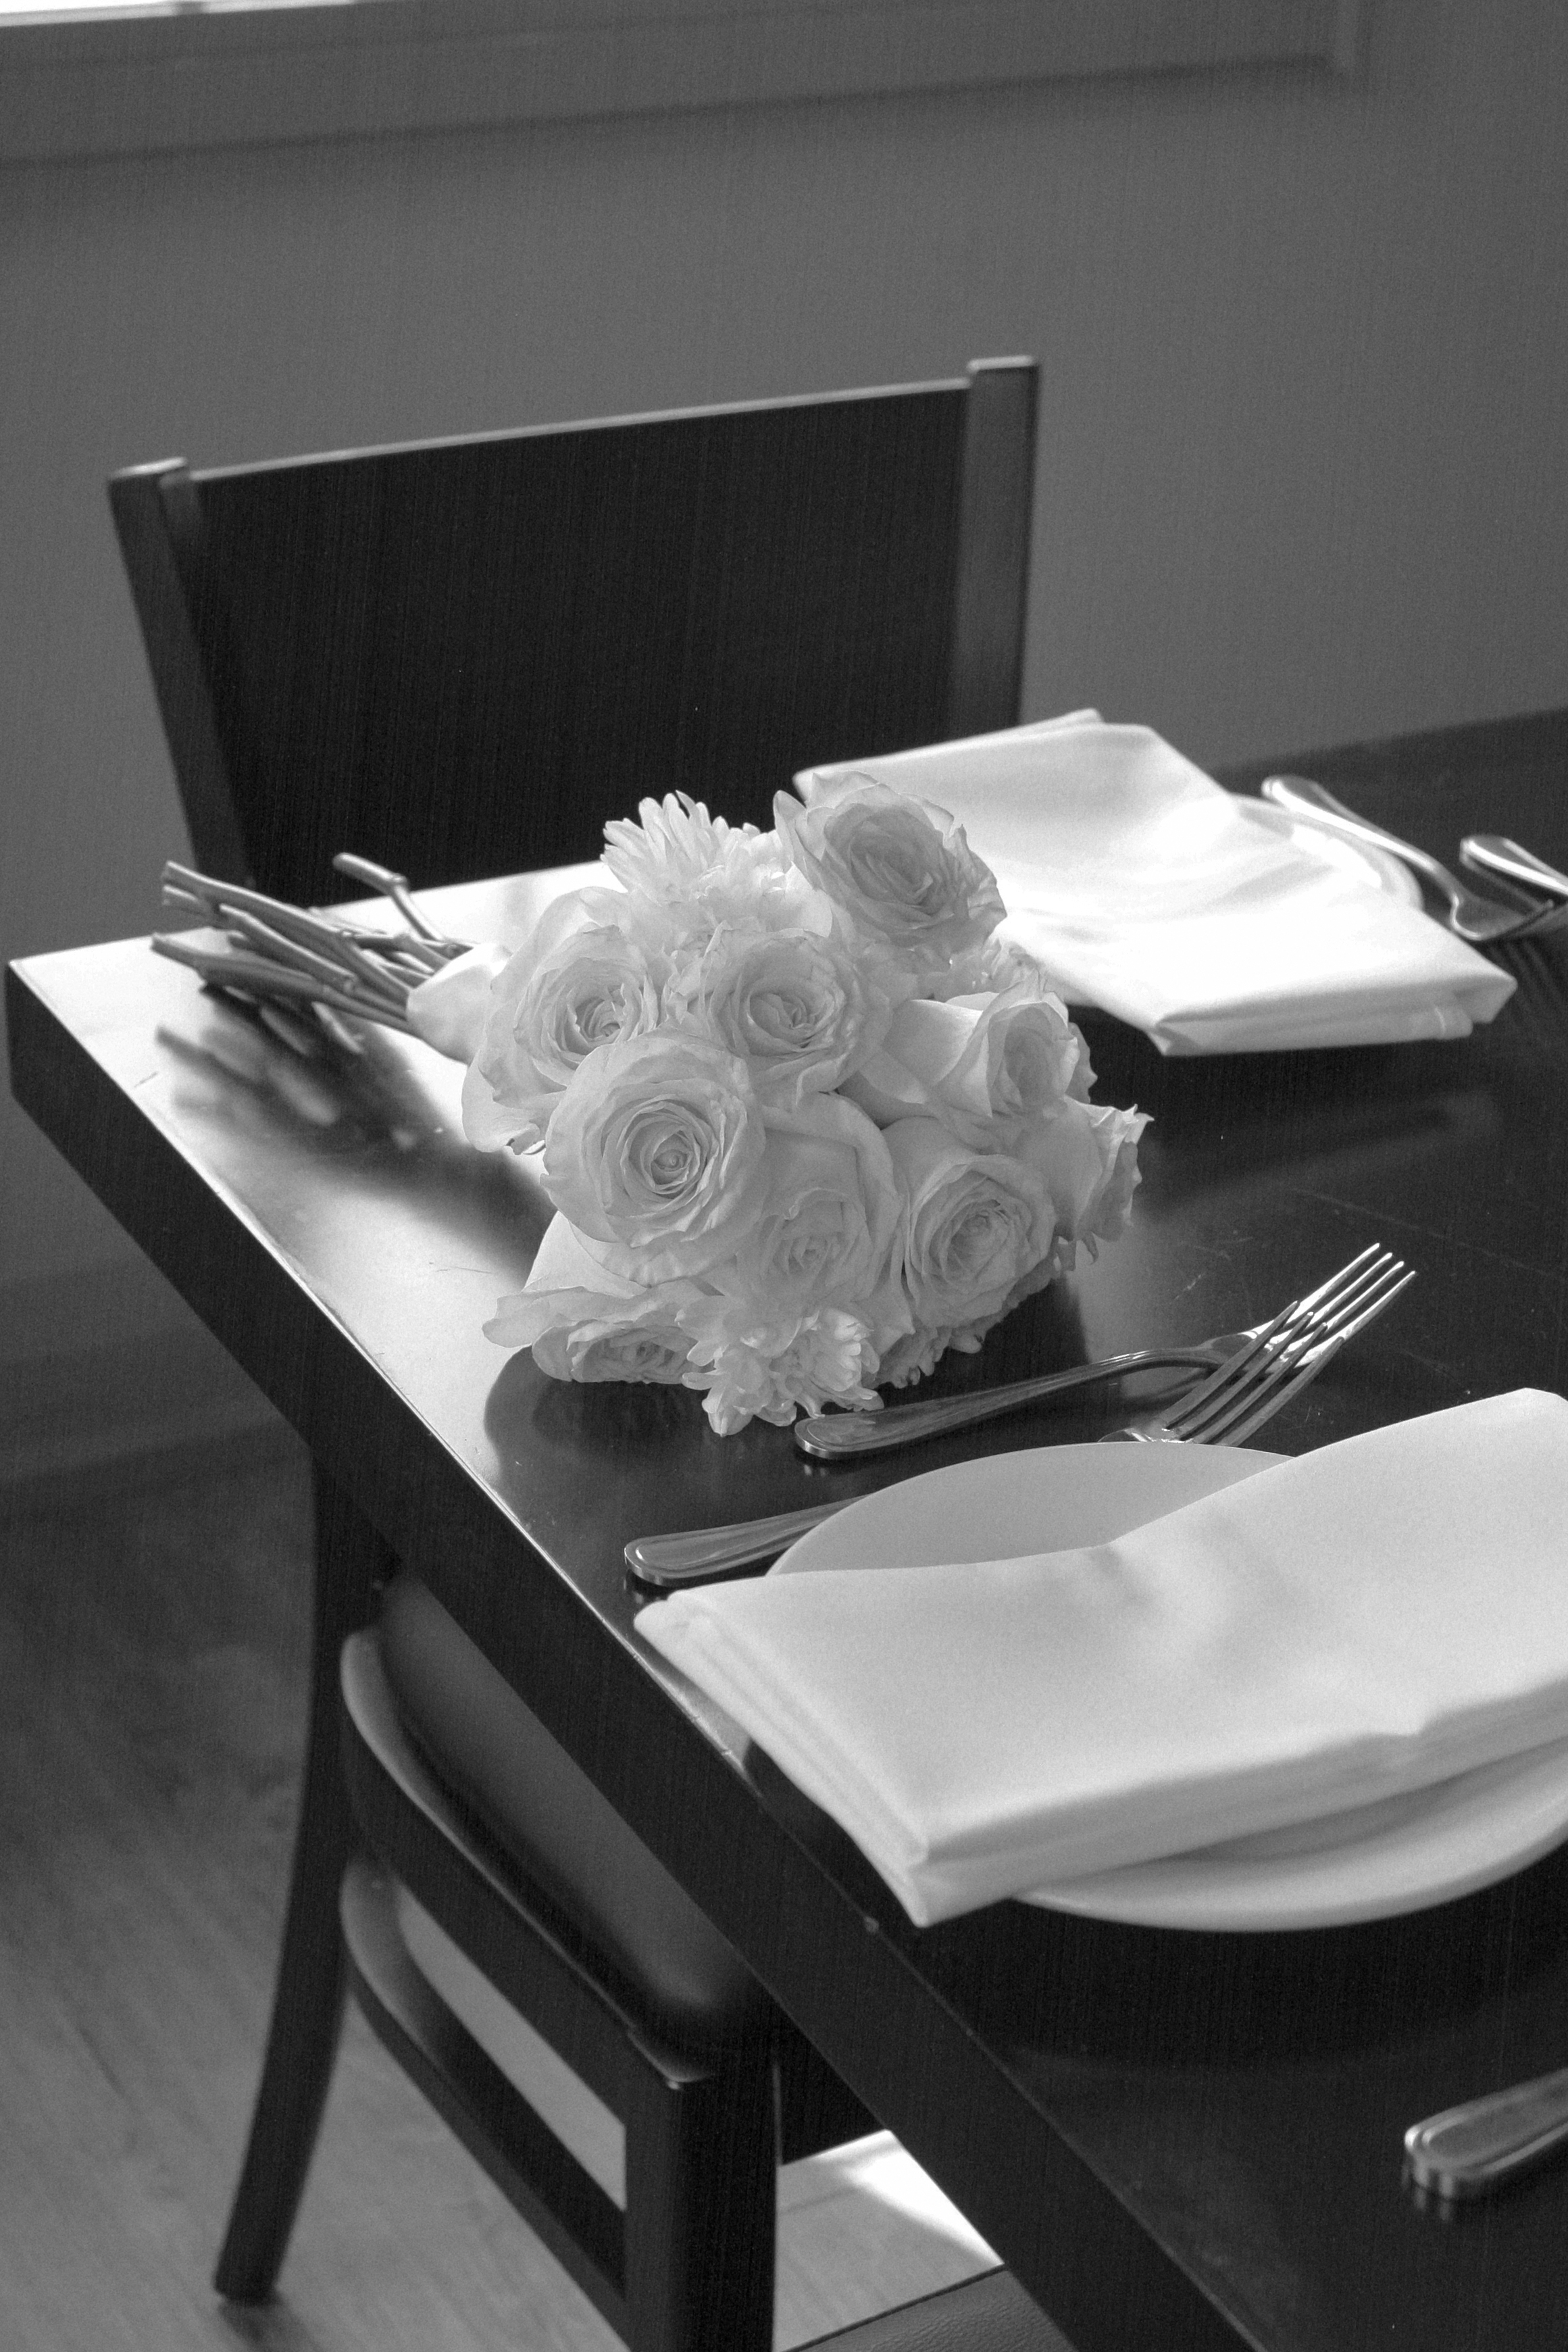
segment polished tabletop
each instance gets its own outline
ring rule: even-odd
[[[520,1286],[550,1212],[526,1161],[473,1152],[458,1123],[459,1068],[390,1033],[306,1062],[135,940],[32,959],[7,974],[13,1089],[38,1123],[720,1927],[839,2072],[948,2190],[1082,2352],[1256,2346],[1272,2352],[1549,2346],[1568,2340],[1568,2162],[1470,2210],[1424,2209],[1401,2175],[1404,2126],[1454,2100],[1568,2062],[1568,1856],[1552,1856],[1494,1889],[1393,1922],[1287,1935],[1207,1935],[1113,1927],[1009,1904],[919,1932],[849,1842],[637,1638],[621,1549],[631,1536],[861,1493],[943,1462],[1091,1436],[1109,1424],[1092,1409],[1033,1414],[845,1470],[804,1463],[787,1432],[760,1424],[721,1441],[683,1390],[557,1384],[482,1337],[497,1297]],[[1139,1343],[1189,1339],[1253,1321],[1375,1239],[1419,1269],[1416,1287],[1266,1432],[1268,1447],[1295,1453],[1389,1421],[1518,1386],[1568,1389],[1568,938],[1498,950],[1520,987],[1495,1024],[1463,1043],[1164,1062],[1138,1034],[1090,1015],[1099,1097],[1153,1111],[1131,1231],[936,1380],[962,1388]],[[1449,859],[1464,830],[1509,832],[1568,866],[1568,712],[1281,761]],[[433,919],[457,937],[520,937],[561,875],[429,893]]]

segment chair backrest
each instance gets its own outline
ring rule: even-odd
[[[606,819],[632,814],[642,796],[685,789],[729,819],[770,824],[772,794],[800,768],[1008,725],[1018,718],[1031,503],[1037,371],[1032,361],[980,362],[954,382],[490,435],[196,473],[178,460],[117,474],[109,490],[198,865],[305,903],[346,894],[329,861],[349,847],[431,884],[597,856]]]

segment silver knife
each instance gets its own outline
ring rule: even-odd
[[[1568,877],[1507,836],[1485,834],[1467,835],[1460,845],[1460,862],[1471,870],[1500,877],[1530,891],[1568,901]]]
[[[1481,2196],[1520,2172],[1545,2159],[1568,2138],[1568,2070],[1563,2070],[1452,2106],[1410,2127],[1403,2139],[1411,2179],[1420,2188],[1448,2200]]]

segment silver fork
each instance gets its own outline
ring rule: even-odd
[[[1147,1414],[1099,1441],[1239,1444],[1318,1375],[1350,1339],[1385,1309],[1415,1276],[1402,1262],[1385,1254],[1365,1274],[1335,1293],[1331,1311],[1306,1326],[1292,1325],[1288,1307],[1251,1347],[1204,1381],[1163,1415]]]
[[[1539,934],[1568,925],[1568,908],[1558,905],[1522,910],[1469,890],[1438,859],[1356,814],[1321,785],[1297,776],[1269,777],[1260,787],[1261,796],[1288,812],[1345,838],[1391,853],[1425,877],[1448,901],[1447,927],[1459,938],[1475,944]]]
[[[813,1415],[795,1423],[796,1449],[819,1460],[842,1461],[929,1440],[1101,1381],[1169,1365],[1204,1371],[1221,1368],[1279,1327],[1279,1316],[1274,1320],[1180,1348],[1139,1349],[963,1395],[925,1400],[875,1411]],[[1330,1303],[1339,1286],[1367,1267],[1379,1253],[1375,1243],[1318,1288],[1293,1301],[1281,1313],[1295,1318],[1310,1317]]]
[[[1254,1336],[1246,1349],[1185,1397],[1176,1410],[1143,1416],[1099,1442],[1239,1444],[1317,1377],[1345,1343],[1386,1307],[1415,1275],[1375,1244],[1304,1300],[1293,1302]],[[638,1538],[625,1547],[626,1566],[636,1581],[657,1591],[711,1580],[775,1557],[797,1538],[848,1506],[847,1498],[765,1518],[680,1534]],[[1310,1300],[1322,1303],[1303,1316]]]

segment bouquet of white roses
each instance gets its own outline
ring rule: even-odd
[[[772,832],[730,825],[683,795],[642,803],[639,820],[607,826],[606,883],[557,899],[520,950],[480,949],[382,984],[401,999],[390,1013],[337,987],[330,1006],[390,1020],[465,1060],[464,1129],[478,1149],[538,1151],[541,1182],[556,1211],[524,1290],[501,1301],[486,1332],[561,1380],[661,1381],[698,1390],[717,1433],[837,1405],[874,1406],[876,1383],[902,1385],[926,1372],[949,1346],[970,1350],[1002,1316],[1125,1224],[1145,1116],[1093,1102],[1086,1044],[1038,964],[994,936],[1005,912],[995,878],[946,813],[863,777],[821,785],[808,804],[780,793]]]

